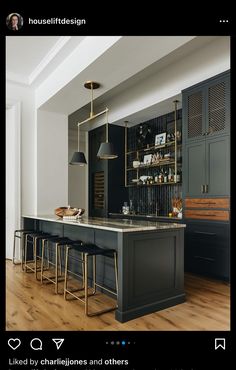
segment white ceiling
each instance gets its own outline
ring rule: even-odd
[[[202,37],[188,36],[124,36],[105,53],[91,63],[67,84],[44,103],[41,108],[47,110],[66,114],[70,114],[80,109],[79,114],[84,120],[84,112],[89,110],[90,92],[83,87],[84,81],[91,80],[102,82],[101,88],[95,91],[94,96],[96,107],[102,106],[113,97],[121,93],[147,77],[160,72],[163,67],[173,63],[213,40],[214,36]],[[71,54],[86,36],[8,36],[6,40],[6,58],[7,80],[37,87]],[[146,119],[153,118],[158,107],[154,106],[133,116],[127,117],[131,125]],[[180,99],[178,95],[161,104],[158,111],[165,113],[172,110],[173,99]],[[119,122],[115,124],[123,124],[123,120]]]
[[[52,71],[55,66],[62,62],[74,48],[76,46],[85,38],[81,36],[69,37],[59,36],[6,36],[6,65],[7,79],[16,82],[23,84],[30,85],[34,83],[34,86],[39,85]]]

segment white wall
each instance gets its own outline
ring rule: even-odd
[[[53,214],[55,208],[68,205],[68,120],[67,116],[55,113],[38,110],[37,115],[37,214]]]
[[[14,106],[6,110],[6,235],[8,236],[6,239],[6,258],[11,259],[13,250],[13,238],[14,230],[17,229],[18,224],[16,208],[17,202],[16,195],[16,186],[17,182],[16,175],[16,161],[15,142],[16,138],[15,121],[15,110]]]
[[[36,126],[35,103],[34,90],[28,87],[21,86],[21,85],[8,82],[6,92],[6,100],[13,100],[21,103],[21,190],[21,208],[22,214],[31,214],[36,212],[36,141]]]
[[[69,165],[68,172],[68,200],[70,205],[73,206],[85,209],[85,215],[89,214],[88,213],[88,190],[87,186],[88,182],[87,180],[88,172],[88,166],[86,165],[82,167],[78,165]],[[69,137],[68,163],[70,161],[74,152],[78,150],[78,144],[77,131],[73,131]],[[79,150],[85,153],[86,159],[88,163],[87,146],[87,133],[81,131],[80,135],[80,139]]]

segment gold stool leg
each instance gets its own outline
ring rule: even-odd
[[[58,294],[58,254],[59,246],[57,242],[56,244],[56,248],[55,263],[55,293]]]
[[[88,316],[88,255],[89,254],[85,253],[84,260],[85,277],[85,315]]]
[[[25,270],[23,271],[27,272],[27,249],[28,235],[30,234],[26,234],[25,240],[25,244],[24,249],[25,250],[24,255],[24,260]]]
[[[38,238],[36,237],[35,236],[33,243],[33,254],[34,260],[35,272],[34,270],[36,281],[37,279],[37,242]]]
[[[16,230],[14,233],[13,249],[13,258],[12,261],[14,265],[15,263],[15,254],[16,240]]]
[[[41,284],[43,283],[43,279],[44,263],[44,257],[45,245],[45,241],[47,240],[43,239],[42,242],[42,251],[41,266]]]
[[[24,232],[20,241],[21,257],[21,266],[23,272],[24,270],[24,249],[25,239],[25,235]]]
[[[62,274],[62,265],[61,250],[62,246],[59,246],[58,252],[59,266],[59,276],[63,275]]]
[[[96,292],[96,255],[94,255],[93,258],[93,294],[97,293]]]
[[[69,252],[70,248],[68,245],[66,248],[66,252],[65,267],[65,273],[64,288],[64,298],[66,301],[67,285],[67,280],[68,272]]]
[[[84,253],[81,253],[82,265],[82,278],[83,276],[82,288],[86,287],[85,286],[85,275],[84,260]]]

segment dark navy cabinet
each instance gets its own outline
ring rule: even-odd
[[[187,221],[187,225],[185,235],[185,270],[190,272],[203,274],[207,276],[211,276],[225,280],[229,280],[230,269],[229,252],[229,245],[230,241],[229,236],[230,235],[229,228],[229,223],[214,222],[206,221],[196,221],[193,220]]]
[[[229,244],[230,184],[230,75],[227,71],[183,91],[183,108],[182,112],[183,118],[183,190],[184,206],[183,211],[184,221],[187,225],[185,233],[185,269],[188,271],[229,280]]]
[[[223,136],[211,137],[207,137],[207,139],[193,141],[190,143],[186,143],[184,147],[183,164],[183,190],[186,197],[199,197],[222,196],[226,196],[230,194],[230,140],[229,135],[221,135]]]
[[[226,72],[183,91],[183,136],[184,140],[183,161],[183,191],[185,196],[192,197],[226,196],[230,193],[229,184],[230,148],[229,134],[230,124],[230,85],[229,72]]]
[[[211,136],[220,136],[229,133],[230,127],[230,75],[228,71],[209,79],[183,91],[183,131],[184,141],[191,142],[196,140],[200,140],[204,137]]]

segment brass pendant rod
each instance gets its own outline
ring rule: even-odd
[[[128,121],[124,121],[125,125],[125,188],[127,185],[127,125]]]
[[[91,81],[91,105],[90,118],[92,118],[94,114],[93,111],[93,84]]]
[[[110,110],[107,108],[106,109],[96,114],[91,117],[88,118],[81,122],[78,122],[77,124],[78,126],[94,119],[103,114],[104,114]]]
[[[106,112],[106,142],[107,144],[109,140],[108,135],[108,109]]]
[[[174,101],[175,109],[175,128],[174,126],[175,132],[175,169],[174,182],[177,182],[177,108],[178,100],[176,100]]]

